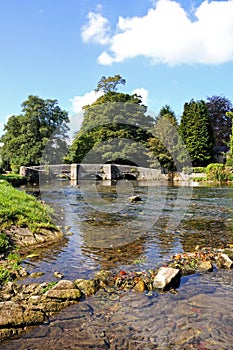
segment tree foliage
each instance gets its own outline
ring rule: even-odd
[[[219,96],[208,97],[206,103],[211,122],[213,132],[214,140],[214,146],[222,146],[227,145],[230,139],[231,131],[231,123],[232,125],[231,118],[226,113],[230,111],[233,111],[233,107],[231,101],[225,97]]]
[[[180,130],[180,134],[186,146],[193,163],[193,166],[205,166],[211,161],[213,149],[213,135],[210,118],[208,112],[206,104],[203,100],[197,102],[192,99],[189,103],[185,103],[183,113],[181,117]]]
[[[166,169],[172,171],[176,169],[174,155],[175,147],[177,147],[178,141],[178,137],[177,128],[178,126],[176,117],[174,112],[170,106],[166,105],[162,107],[157,118],[153,129],[153,136],[149,139],[149,143],[150,155],[152,160],[151,167],[157,167],[159,161],[159,165],[165,170]]]
[[[226,113],[227,117],[231,119],[232,123],[231,131],[230,142],[230,149],[227,159],[227,165],[232,166],[233,166],[233,111],[231,111]]]
[[[9,118],[7,123],[4,128],[5,134],[2,136],[0,141],[4,143],[1,151],[2,161],[5,167],[13,169],[23,165],[37,165],[41,163],[43,151],[46,145],[48,153],[47,157],[51,160],[55,161],[61,149],[67,146],[65,139],[68,128],[67,123],[69,122],[68,113],[59,107],[57,100],[47,99],[45,100],[37,96],[29,95],[27,100],[22,103],[22,113],[19,115],[14,115]],[[49,141],[50,147],[48,147],[48,143]],[[45,154],[44,161],[46,158]]]
[[[101,80],[98,82],[97,87],[95,90],[96,92],[101,91],[102,91],[105,93],[112,92],[116,92],[117,90],[117,86],[120,84],[125,85],[126,81],[127,80],[123,79],[119,74],[112,77],[111,76],[107,78],[104,76],[102,76]]]
[[[71,146],[68,154],[65,160],[70,163],[77,162],[115,162],[128,163],[132,162],[147,166],[145,153],[142,156],[142,148],[146,147],[149,134],[154,122],[153,118],[146,115],[147,107],[141,104],[141,98],[136,95],[131,95],[117,92],[112,90],[107,92],[91,105],[84,106],[84,117],[82,125]]]

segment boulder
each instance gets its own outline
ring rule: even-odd
[[[158,272],[154,278],[153,283],[153,288],[157,289],[161,289],[163,290],[171,288],[169,287],[174,287],[174,288],[179,286],[180,278],[181,274],[179,269],[168,267],[161,267]]]
[[[98,282],[95,280],[90,280],[78,279],[74,282],[76,286],[76,287],[81,290],[81,291],[84,295],[89,296],[95,294],[98,290],[99,289]]]
[[[227,268],[232,268],[233,266],[233,262],[229,257],[228,255],[224,253],[220,253],[219,256],[219,261],[220,267]]]

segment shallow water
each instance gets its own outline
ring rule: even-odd
[[[96,270],[105,269],[118,270],[144,270],[162,265],[168,261],[173,254],[183,251],[191,251],[197,246],[221,247],[229,243],[233,243],[233,187],[212,187],[169,186],[159,183],[142,183],[124,182],[117,184],[86,182],[78,188],[67,182],[57,182],[40,186],[40,198],[53,207],[56,215],[56,222],[72,234],[64,245],[44,252],[41,256],[23,261],[30,272],[41,271],[45,274],[36,280],[28,277],[24,282],[55,280],[52,272],[57,271],[63,273],[65,279],[86,278],[93,277]],[[233,349],[233,271],[222,270],[209,273],[195,275],[183,278],[177,294],[168,293],[147,295],[147,293],[124,292],[108,294],[103,291],[63,311],[51,319],[49,323],[36,328],[19,339],[4,343],[4,349],[38,349],[44,346],[48,349],[181,349]],[[139,195],[143,201],[131,203],[128,198],[132,195]]]

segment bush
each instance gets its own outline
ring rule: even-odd
[[[205,173],[206,172],[206,168],[204,167],[194,167],[193,169],[193,173]]]
[[[207,176],[207,180],[212,180],[221,182],[226,181],[233,181],[233,171],[232,167],[226,166],[224,164],[214,163],[213,164],[209,164],[206,168]]]

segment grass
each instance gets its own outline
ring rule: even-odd
[[[14,186],[15,186],[26,183],[27,181],[26,177],[24,177],[18,174],[0,174],[0,181],[3,180],[5,180],[10,183]]]
[[[10,249],[11,247],[11,245],[9,237],[4,233],[1,233],[0,231],[0,254],[4,253]]]
[[[44,286],[42,292],[45,293],[56,285],[58,283],[55,281],[51,281],[53,282],[49,282],[45,287]]]
[[[0,211],[0,229],[1,231],[14,225],[22,227],[27,227],[33,232],[37,232],[41,228],[55,228],[55,227],[50,216],[53,211],[46,206],[41,204],[36,198],[22,191],[20,191],[14,188],[6,181],[1,179],[0,182],[0,204],[1,202]]]

